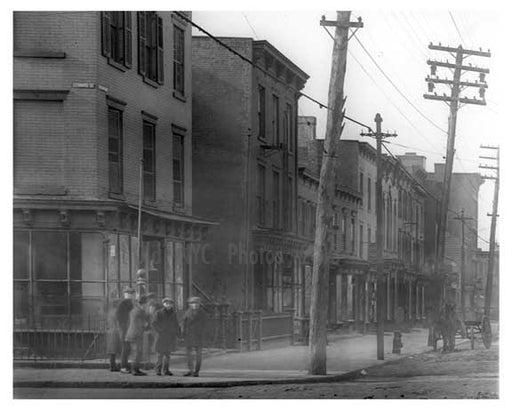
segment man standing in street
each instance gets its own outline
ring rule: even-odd
[[[174,301],[169,298],[165,298],[162,300],[163,308],[156,311],[152,324],[156,334],[156,338],[155,349],[157,353],[156,371],[156,375],[161,376],[163,371],[163,375],[172,375],[173,373],[169,371],[170,354],[174,349],[175,351],[176,339],[178,337],[180,329],[176,313],[174,309]]]
[[[142,360],[143,351],[144,333],[148,325],[148,315],[145,309],[146,307],[147,299],[145,295],[141,295],[130,312],[130,316],[129,325],[125,340],[130,343],[133,356],[131,372],[135,376],[145,376],[147,373],[140,371],[140,363]]]
[[[187,358],[189,371],[183,376],[191,376],[198,377],[201,366],[202,356],[202,349],[205,330],[207,323],[207,316],[205,311],[200,307],[200,299],[197,297],[192,297],[188,299],[188,308],[184,316],[183,323],[183,330],[187,354]],[[195,348],[195,367],[194,364],[194,358],[192,352]]]
[[[133,301],[135,293],[134,289],[126,286],[123,291],[124,299],[119,304],[115,313],[115,319],[117,323],[117,329],[121,343],[121,372],[125,373],[129,373],[128,364],[128,358],[130,354],[130,343],[125,340],[129,324],[129,316],[133,306]]]

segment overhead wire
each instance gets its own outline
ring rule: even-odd
[[[451,20],[453,23],[455,27],[461,41],[462,46],[465,47],[465,42],[460,31],[458,26],[451,11],[447,12],[449,13]]]
[[[205,34],[220,45],[225,48],[238,57],[255,68],[260,70],[270,77],[279,82],[282,83],[283,81],[272,75],[262,68],[257,65],[248,58],[241,54],[197,24],[181,12],[176,11],[174,12],[194,27]],[[422,113],[417,108],[396,86],[374,59],[354,32],[353,35],[361,46],[365,52],[388,80],[404,99],[409,102],[410,105],[437,128],[444,132],[443,130]],[[434,199],[439,202],[440,200],[411,175],[389,149],[384,145],[383,145],[386,150],[397,162],[402,169],[430,196]],[[320,107],[332,110],[330,107],[324,104],[304,93],[300,92],[300,95],[318,104]],[[373,132],[372,128],[368,125],[349,117],[345,115],[344,118],[361,126]],[[448,208],[447,210],[456,214],[458,213]],[[481,239],[485,241],[482,237]]]

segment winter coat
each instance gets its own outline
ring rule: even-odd
[[[128,329],[126,333],[125,340],[129,342],[142,342],[144,333],[147,327],[148,321],[148,315],[144,309],[137,305],[136,304],[130,312],[129,317],[129,324]]]
[[[108,324],[107,333],[107,354],[119,354],[121,351],[121,338],[119,332],[117,320],[116,316],[117,308],[114,307],[109,310],[107,317],[107,326]]]
[[[189,308],[186,312],[183,319],[183,334],[186,346],[197,346],[201,347],[203,345],[205,336],[205,332],[207,325],[208,318],[206,312],[200,306],[197,310],[193,310]]]
[[[129,324],[130,312],[133,308],[133,301],[130,299],[123,299],[119,304],[116,311],[115,315],[117,323],[117,327],[121,338],[124,341],[126,334]]]
[[[176,313],[173,309],[168,309],[162,308],[156,311],[152,325],[155,332],[157,333],[155,345],[155,351],[160,353],[173,351],[176,347],[176,339],[179,335],[180,329]]]

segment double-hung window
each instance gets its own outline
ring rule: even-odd
[[[122,123],[122,111],[109,107],[108,110],[108,152],[109,174],[109,192],[115,194],[123,194],[123,146]]]
[[[163,27],[162,18],[157,16],[156,12],[137,12],[138,28],[138,70],[145,80],[149,80],[152,83],[163,84],[164,76],[163,43]]]
[[[173,182],[173,201],[176,206],[182,207],[184,204],[184,136],[178,133],[174,132],[173,135],[172,158]]]
[[[101,12],[102,30],[102,54],[109,59],[110,63],[118,64],[130,69],[132,65],[132,14],[128,11],[106,11]]]
[[[143,124],[143,185],[144,189],[143,196],[144,200],[150,201],[154,201],[156,196],[156,178],[155,155],[155,130],[156,126],[148,121],[144,121]]]
[[[184,81],[185,83],[184,74],[184,55],[185,57],[184,48],[184,30],[174,25],[174,36],[173,40],[174,44],[173,65],[173,83],[174,91],[178,93],[183,96],[184,94]]]

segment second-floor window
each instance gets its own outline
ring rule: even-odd
[[[114,62],[123,66],[130,68],[132,64],[132,31],[131,12],[115,11],[105,11],[101,12],[102,28],[102,54],[106,57],[108,57],[110,62]]]
[[[265,226],[265,214],[266,210],[265,209],[265,175],[266,171],[264,166],[258,164],[257,185],[257,198],[258,216],[257,214],[258,221],[258,225]]]
[[[292,106],[287,103],[286,108],[284,114],[284,140],[289,152],[292,153],[294,150],[294,144],[293,121],[293,115]]]
[[[367,191],[368,192],[367,207],[368,211],[372,210],[371,209],[372,193],[372,189],[371,178],[368,178]]]
[[[162,18],[157,16],[156,12],[137,12],[138,26],[138,69],[140,74],[146,79],[159,84],[163,84],[164,76],[163,70],[164,66],[163,47],[163,27]]]
[[[155,125],[149,122],[145,121],[143,123],[143,186],[144,190],[143,195],[144,200],[153,201],[155,200],[156,185],[155,148]]]
[[[109,193],[122,194],[123,192],[123,155],[122,120],[122,112],[112,108],[108,108],[108,151],[109,173]]]
[[[275,95],[273,95],[272,102],[272,118],[273,136],[272,134],[273,139],[273,143],[277,145],[278,144],[280,143],[279,126],[280,117],[279,112],[279,98]]]
[[[266,107],[265,102],[266,94],[265,89],[261,84],[258,88],[258,116],[259,132],[258,136],[265,138],[266,134],[266,112],[265,114]]]
[[[184,95],[184,55],[185,57],[184,48],[184,30],[174,25],[174,39],[173,37],[174,47],[173,78],[173,82],[174,90],[180,94]]]
[[[280,176],[279,172],[273,171],[272,175],[273,175],[272,183],[273,183],[272,209],[273,221],[273,228],[278,229],[281,227],[280,212],[280,207],[281,197],[280,193],[281,189],[280,184]]]
[[[363,234],[364,228],[362,224],[360,224],[359,229],[359,258],[362,259],[363,257],[363,245],[364,247]]]
[[[173,181],[173,201],[175,205],[180,206],[184,206],[184,136],[179,134],[173,134],[172,159]]]

